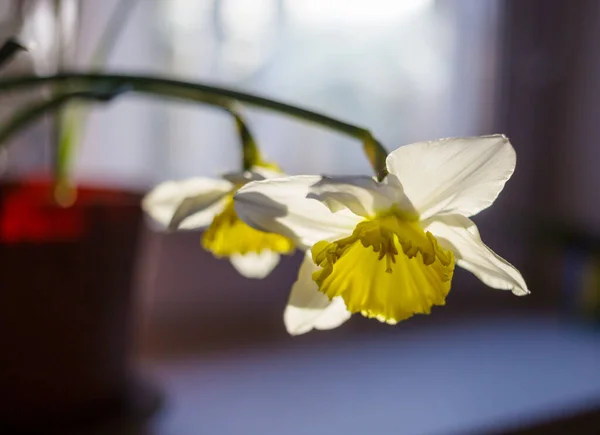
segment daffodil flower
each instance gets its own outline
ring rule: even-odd
[[[177,181],[168,181],[157,186],[142,200],[142,208],[156,221],[162,226],[171,229],[192,229],[208,227],[203,235],[202,246],[217,257],[228,257],[235,269],[248,278],[263,278],[269,274],[279,262],[280,254],[289,254],[295,249],[294,244],[290,239],[278,234],[268,233],[254,229],[239,219],[234,209],[233,196],[236,190],[250,181],[260,180],[282,174],[263,167],[254,167],[251,172],[224,175],[222,179],[215,179],[198,177]]]
[[[516,296],[530,293],[518,270],[482,243],[477,227],[470,218],[492,204],[514,171],[517,157],[506,136],[495,135],[472,138],[444,139],[407,145],[392,152],[386,162],[389,175],[380,183],[369,177],[342,177],[296,176],[252,182],[240,189],[234,197],[236,211],[243,220],[256,228],[276,232],[291,238],[300,246],[308,250],[283,317],[289,333],[298,334],[314,329],[336,328],[356,312],[392,325],[417,313],[429,314],[433,305],[443,305],[450,288],[455,264],[471,272],[489,287],[512,291]]]

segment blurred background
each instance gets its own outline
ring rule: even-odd
[[[378,432],[388,434],[549,433],[597,433],[600,426],[600,179],[600,125],[597,119],[600,97],[600,3],[594,0],[145,0],[133,5],[104,70],[170,77],[231,87],[315,110],[370,129],[389,151],[404,144],[441,137],[504,133],[511,139],[518,156],[517,170],[494,206],[474,218],[486,243],[521,270],[533,294],[523,298],[489,289],[465,271],[458,271],[446,306],[392,328],[357,316],[339,329],[290,338],[285,331],[281,317],[302,256],[288,256],[265,281],[247,280],[236,274],[229,262],[217,260],[200,248],[200,231],[163,234],[144,221],[131,227],[137,234],[131,256],[132,308],[118,317],[131,328],[133,368],[160,391],[164,401],[145,429],[155,434],[243,433],[317,434]],[[163,180],[215,175],[239,169],[239,147],[231,119],[210,108],[133,96],[93,107],[77,152],[74,177],[79,184],[140,194]],[[272,114],[249,109],[246,115],[263,152],[288,173],[363,174],[371,172],[358,142],[329,131]],[[4,76],[89,68],[90,57],[114,9],[127,0],[65,1],[62,15],[51,14],[52,1],[35,1],[39,19],[26,21],[27,37],[43,41],[60,30],[67,34],[59,63],[56,52],[30,69],[20,54],[4,69]],[[48,119],[17,136],[0,159],[3,180],[26,179],[49,170],[52,124]],[[0,7],[0,24],[12,21],[9,0]],[[0,254],[15,257],[5,240]]]

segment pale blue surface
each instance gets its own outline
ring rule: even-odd
[[[178,435],[221,434],[293,435],[348,434],[464,434],[479,429],[499,426],[512,426],[523,421],[532,421],[589,405],[600,405],[600,334],[591,330],[563,324],[550,318],[520,318],[473,322],[408,333],[372,335],[349,341],[310,345],[308,341],[290,339],[285,345],[269,349],[247,349],[215,357],[181,359],[151,363],[148,368],[167,390],[168,398],[167,406],[157,420],[157,433]]]

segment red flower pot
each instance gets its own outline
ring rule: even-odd
[[[0,283],[1,293],[0,316],[0,428],[32,428],[67,427],[86,421],[100,420],[121,409],[130,387],[129,361],[131,345],[133,306],[132,282],[136,247],[141,220],[140,195],[94,188],[79,188],[76,203],[68,208],[62,208],[52,201],[50,184],[45,182],[0,184]]]

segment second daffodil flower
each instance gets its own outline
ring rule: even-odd
[[[233,196],[237,189],[249,182],[284,175],[273,169],[274,165],[266,166],[255,166],[248,172],[224,175],[222,179],[215,179],[198,177],[177,181],[170,181],[160,184],[143,199],[142,206],[145,212],[161,225],[170,229],[192,229],[208,227],[202,237],[202,246],[219,258],[224,257],[229,258],[236,270],[248,278],[263,278],[269,274],[279,262],[280,254],[291,254],[295,248],[293,241],[279,234],[268,233],[254,229],[239,219],[234,209]]]
[[[253,182],[240,189],[234,197],[236,211],[241,218],[256,228],[276,232],[291,238],[307,252],[283,317],[289,333],[300,334],[315,328],[326,329],[337,327],[356,312],[392,325],[417,313],[429,313],[433,305],[443,305],[451,285],[455,264],[471,272],[490,287],[511,291],[516,295],[529,294],[527,286],[518,270],[495,253],[482,242],[476,226],[470,218],[492,204],[515,169],[516,160],[515,151],[505,136],[496,135],[483,137],[448,139],[417,143],[401,147],[391,153],[386,162],[389,175],[380,183],[369,177],[342,177],[296,176]]]

